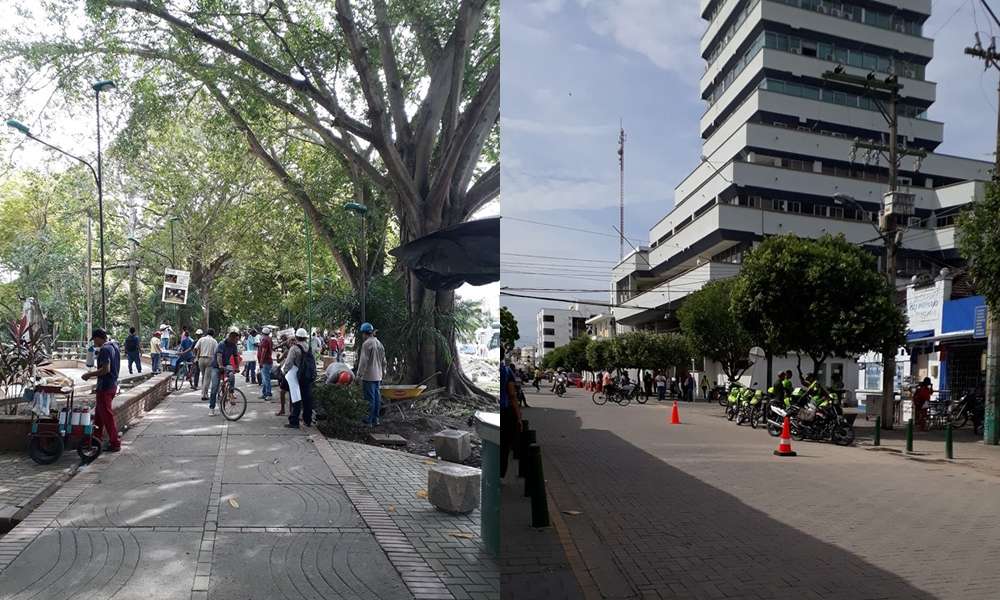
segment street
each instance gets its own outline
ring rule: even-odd
[[[669,425],[669,403],[594,406],[587,391],[573,388],[564,398],[528,392],[525,414],[542,448],[549,506],[564,555],[548,560],[570,566],[582,591],[567,592],[563,597],[614,598],[965,599],[996,598],[1000,580],[999,478],[989,472],[960,465],[919,462],[895,454],[815,442],[792,442],[798,457],[782,458],[771,455],[778,441],[765,432],[726,421],[718,404],[680,403],[682,425]],[[502,582],[505,597],[533,597],[527,576],[505,563]],[[526,520],[510,535],[531,544]],[[509,473],[504,486],[519,488],[520,482]],[[508,590],[522,590],[521,596],[508,596]],[[531,554],[532,547],[512,550]],[[1000,461],[998,452],[985,460]]]

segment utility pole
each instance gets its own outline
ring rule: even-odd
[[[898,144],[898,103],[902,87],[895,74],[880,80],[873,72],[864,77],[846,73],[843,66],[838,65],[835,70],[822,73],[825,80],[860,88],[874,100],[889,128],[889,145],[855,140],[852,154],[860,147],[887,159],[889,172],[889,191],[883,198],[883,206],[879,224],[879,229],[885,251],[884,271],[892,297],[892,304],[896,305],[896,272],[897,252],[902,240],[902,231],[898,226],[898,217],[913,215],[913,195],[897,192],[898,172],[901,156],[912,155],[922,159],[927,153],[920,149],[900,148]],[[880,410],[882,429],[893,429],[896,362],[897,348],[893,343],[882,349],[883,376],[882,381],[882,400]]]
[[[618,153],[620,169],[620,219],[619,223],[620,243],[620,251],[619,260],[624,260],[624,243],[625,245],[624,230],[624,146],[626,139],[626,135],[620,118],[620,128]]]
[[[1000,370],[997,363],[1000,350],[1000,328],[992,311],[988,311],[987,326],[987,373],[984,424],[984,443],[994,445],[1000,444]],[[992,38],[989,48],[983,49],[978,32],[974,35],[976,40],[975,46],[964,50],[965,54],[972,56],[984,61],[984,70],[993,67],[1000,71],[1000,55],[996,50],[996,38]],[[1000,186],[1000,105],[998,105],[995,163],[993,175],[993,186]],[[1000,21],[984,1],[983,4],[995,22],[1000,26]],[[1000,82],[998,82],[998,100],[1000,100]]]
[[[85,282],[86,304],[87,315],[86,320],[86,330],[84,340],[86,342],[92,334],[93,327],[92,306],[92,256],[93,252],[92,247],[92,215],[89,208],[87,211],[87,252]]]

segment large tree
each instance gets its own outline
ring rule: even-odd
[[[501,336],[501,343],[507,353],[511,351],[520,337],[518,327],[518,323],[512,312],[506,307],[501,307],[500,312]]]
[[[996,363],[997,329],[1000,325],[996,317],[1000,309],[1000,216],[1000,185],[994,180],[987,188],[985,197],[960,216],[957,239],[960,252],[968,262],[968,267],[978,292],[984,296],[990,315],[990,348],[991,362],[987,369],[989,378],[984,427],[984,442],[996,445],[1000,439],[1000,371]]]
[[[730,382],[736,381],[752,364],[748,356],[754,345],[753,339],[733,313],[731,301],[735,280],[727,279],[709,283],[686,299],[677,314],[682,329],[694,354],[718,362]]]
[[[401,0],[389,6],[384,0],[353,4],[350,0],[243,2],[151,2],[144,0],[92,0],[87,6],[93,25],[80,36],[48,37],[38,43],[8,42],[0,50],[19,53],[36,66],[53,65],[64,79],[83,62],[96,72],[96,62],[128,74],[138,73],[164,87],[206,90],[228,116],[234,129],[244,137],[249,150],[308,216],[319,238],[330,247],[342,271],[356,289],[373,276],[372,260],[362,273],[360,257],[345,250],[330,226],[335,218],[303,181],[302,172],[286,155],[284,144],[291,137],[333,156],[353,180],[349,200],[367,203],[382,194],[394,210],[402,243],[466,220],[499,193],[499,166],[496,161],[499,109],[499,0]],[[407,359],[408,379],[417,380],[440,370],[439,382],[458,395],[470,393],[471,385],[454,363],[453,290],[430,291],[411,273],[407,273],[407,298],[411,322],[426,324],[410,345]],[[45,5],[56,23],[75,8],[76,2],[64,0]],[[445,346],[428,330],[432,327],[447,339]]]
[[[751,251],[745,260],[732,292],[731,307],[737,318],[760,346],[780,349],[798,354],[800,378],[802,354],[810,357],[817,371],[830,356],[848,357],[901,344],[905,341],[906,317],[894,301],[886,279],[877,273],[875,257],[864,249],[849,243],[841,236],[824,236],[818,239],[800,238],[792,234],[770,237]]]

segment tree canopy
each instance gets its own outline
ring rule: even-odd
[[[788,235],[770,237],[750,252],[733,287],[731,306],[733,313],[760,347],[773,352],[793,352],[811,357],[817,370],[831,356],[848,357],[871,351],[882,351],[887,345],[896,346],[905,341],[906,318],[895,302],[895,291],[875,269],[875,258],[862,248],[852,245],[841,236],[825,236],[814,240]]]
[[[751,364],[748,358],[751,350],[755,345],[751,336],[734,314],[731,299],[736,282],[733,278],[711,282],[687,297],[677,313],[681,328],[693,354],[697,356],[703,356],[720,364],[729,381],[737,380]]]
[[[962,255],[968,262],[968,267],[978,292],[984,296],[991,312],[995,314],[1000,310],[1000,230],[997,226],[1000,221],[1000,189],[995,182],[987,186],[985,197],[972,205],[970,209],[962,213],[958,220],[958,246]]]
[[[520,338],[518,327],[518,323],[512,312],[506,307],[501,307],[500,312],[500,320],[501,330],[500,334],[501,344],[506,351],[512,350],[517,342]]]

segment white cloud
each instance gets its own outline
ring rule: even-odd
[[[696,84],[705,67],[697,49],[703,26],[697,10],[698,3],[694,0],[577,0],[587,13],[589,26],[597,33],[610,38],[620,45],[645,56],[661,69],[675,73],[692,86]]]

